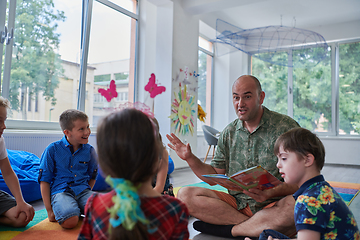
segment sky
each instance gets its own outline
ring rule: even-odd
[[[130,20],[131,18],[104,5],[94,0],[90,34],[90,38],[88,62],[91,63],[97,63],[117,60],[128,59],[130,55]],[[61,55],[63,60],[80,63],[80,50],[81,12],[82,0],[54,0],[55,8],[64,11],[66,18],[65,22],[59,22],[57,32],[61,34],[60,41],[60,47],[59,52]],[[115,0],[112,2],[120,4],[127,9],[131,9],[131,0]]]

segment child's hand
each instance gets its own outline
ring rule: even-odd
[[[17,211],[16,215],[17,214],[16,218],[18,218],[19,214],[22,212],[24,212],[26,216],[26,223],[28,223],[33,220],[34,214],[35,216],[35,211],[33,207],[29,204],[23,201],[16,204],[18,205],[16,207]]]
[[[56,222],[55,216],[52,210],[52,209],[49,211],[47,211],[49,221],[52,222]]]

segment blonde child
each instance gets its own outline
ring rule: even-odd
[[[33,219],[35,212],[33,207],[24,201],[20,187],[18,179],[10,164],[5,146],[5,142],[3,136],[3,132],[6,128],[5,121],[7,118],[7,109],[11,106],[8,100],[0,96],[0,169],[4,179],[13,196],[5,192],[0,190],[0,224],[6,225],[14,227],[24,227]]]
[[[153,189],[152,180],[158,168],[159,160],[159,148],[158,133],[154,124],[147,115],[133,108],[129,108],[112,113],[104,118],[97,127],[97,143],[99,159],[99,164],[104,173],[108,175],[107,182],[115,189],[105,194],[95,194],[88,200],[85,210],[85,215],[78,239],[169,239],[188,239],[189,235],[187,228],[189,214],[185,204],[173,197],[161,194]]]
[[[294,218],[297,231],[297,239],[302,240],[337,239],[360,239],[359,229],[352,213],[338,194],[324,179],[320,172],[324,164],[325,156],[325,150],[323,145],[319,138],[310,131],[303,128],[295,128],[281,135],[277,140],[274,147],[275,154],[278,158],[277,166],[286,183],[295,184],[299,185],[299,190],[293,195],[296,201],[294,209]],[[265,230],[259,237],[260,240],[272,240],[273,238],[287,239],[289,238],[273,230]]]

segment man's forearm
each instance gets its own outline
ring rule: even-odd
[[[204,175],[209,174],[213,174],[220,173],[215,169],[211,166],[211,165],[203,163],[202,161],[193,154],[192,155],[189,159],[186,159],[187,162],[189,166],[195,174],[197,177],[206,182],[208,181],[208,179],[201,176]],[[213,184],[214,183],[210,184],[213,185]]]
[[[298,189],[298,186],[293,184],[288,184],[284,182],[284,183],[281,184],[273,188],[267,190],[265,191],[269,191],[269,198],[271,198],[281,196],[285,196],[294,194]]]

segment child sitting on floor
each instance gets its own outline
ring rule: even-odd
[[[4,179],[13,196],[5,192],[0,190],[0,224],[2,224],[14,227],[24,227],[33,219],[35,212],[33,207],[24,201],[20,187],[18,178],[12,168],[8,158],[4,139],[2,135],[4,130],[6,129],[5,121],[7,118],[7,109],[11,106],[8,100],[0,96],[0,169]]]
[[[302,240],[329,239],[360,239],[360,235],[358,227],[354,217],[348,207],[338,194],[324,179],[320,172],[324,164],[325,156],[325,150],[323,145],[319,138],[310,131],[302,128],[295,128],[281,135],[277,140],[274,147],[274,151],[278,158],[277,166],[286,183],[295,184],[299,185],[299,190],[293,195],[296,201],[294,211],[294,218],[297,231],[297,239]],[[273,238],[288,239],[285,235],[272,230],[265,230],[258,239],[263,240],[272,240]]]
[[[184,239],[188,239],[189,235],[187,227],[189,214],[185,204],[173,197],[161,194],[154,190],[151,183],[159,165],[159,145],[158,134],[154,125],[147,115],[138,110],[131,108],[127,108],[120,111],[114,112],[102,119],[97,130],[97,143],[99,159],[99,164],[103,172],[107,175],[107,182],[115,189],[105,194],[95,194],[88,200],[85,210],[85,215],[78,239]]]
[[[159,153],[159,166],[157,174],[155,176],[152,184],[154,188],[154,190],[160,193],[165,195],[174,196],[173,191],[173,187],[169,179],[168,170],[169,160],[168,162],[169,157],[168,153],[162,141],[162,137],[159,131],[159,124],[156,118],[151,118],[151,119],[154,123],[156,127],[156,131],[158,132],[159,148],[160,148]]]
[[[91,132],[89,127],[88,118],[84,112],[73,109],[65,110],[60,116],[59,121],[64,134],[61,140],[51,143],[45,150],[40,159],[40,165],[39,180],[42,197],[48,216],[49,221],[53,222],[57,221],[63,228],[74,228],[78,223],[80,215],[84,213],[84,208],[87,200],[93,192],[91,190],[95,183],[98,168],[97,161],[97,156],[94,148],[87,142]]]

